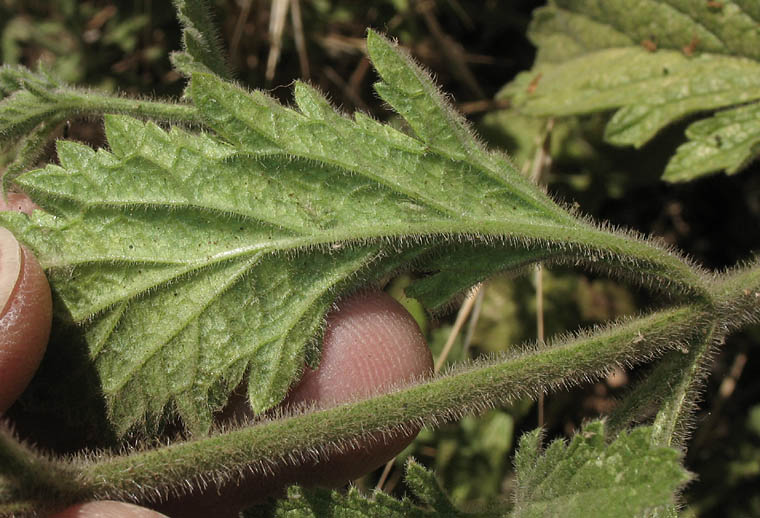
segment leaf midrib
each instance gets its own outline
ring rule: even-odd
[[[552,240],[551,233],[558,231],[584,230],[594,232],[594,228],[582,225],[578,222],[574,225],[565,225],[553,222],[537,223],[528,218],[515,218],[508,221],[497,220],[461,221],[448,220],[418,223],[410,222],[402,222],[390,224],[381,224],[375,227],[361,226],[361,234],[352,229],[344,231],[323,231],[301,236],[285,237],[241,247],[231,248],[197,261],[164,261],[149,257],[145,259],[107,256],[91,257],[81,261],[53,262],[45,262],[44,268],[63,268],[102,263],[145,265],[187,266],[193,269],[200,269],[229,260],[240,258],[256,252],[269,253],[285,252],[300,249],[307,249],[334,244],[351,246],[357,244],[369,243],[379,239],[407,238],[420,240],[437,235],[458,235],[470,240],[508,239],[512,237],[547,240]],[[557,236],[556,242],[568,242],[573,236]],[[544,231],[531,234],[523,231],[527,228]],[[584,244],[582,240],[577,240],[577,244]]]

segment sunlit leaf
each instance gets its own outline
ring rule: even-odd
[[[558,117],[604,112],[612,114],[606,127],[605,140],[616,145],[643,146],[666,126],[700,112],[733,107],[760,99],[760,19],[757,4],[748,0],[709,2],[670,0],[612,0],[601,3],[593,0],[553,0],[549,5],[536,11],[528,34],[539,50],[533,70],[522,73],[498,94],[499,98],[509,99],[513,110],[527,117]],[[756,133],[746,110],[738,109],[735,115],[729,111],[710,122],[690,128],[690,142],[680,147],[668,167],[664,179],[670,181],[685,181],[716,171],[737,172],[756,156]],[[718,126],[726,133],[726,145],[709,143],[714,135],[703,138],[706,132],[719,133]]]
[[[651,427],[641,427],[622,433],[608,445],[603,422],[597,421],[586,424],[568,443],[557,439],[542,449],[540,429],[522,436],[515,459],[517,478],[517,490],[515,496],[514,518],[561,516],[569,518],[604,518],[637,517],[645,510],[665,509],[672,504],[677,490],[690,480],[691,476],[680,464],[679,453],[674,449],[651,445]]]

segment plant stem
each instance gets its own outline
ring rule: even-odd
[[[760,260],[745,267],[732,271],[718,279],[712,290],[715,294],[717,312],[716,318],[721,324],[720,333],[724,335],[748,323],[760,323]]]
[[[69,116],[76,114],[93,114],[118,113],[155,119],[162,121],[182,122],[192,124],[200,124],[201,120],[195,107],[189,104],[163,102],[140,99],[133,99],[90,92],[85,93],[70,89],[62,98],[70,102],[62,103],[71,109]]]
[[[631,365],[656,356],[673,347],[695,322],[704,319],[705,311],[699,306],[686,306],[653,314],[587,337],[583,337],[567,343],[522,354],[507,360],[501,359],[477,363],[452,374],[370,399],[334,408],[286,418],[198,440],[173,444],[164,448],[100,460],[81,467],[80,480],[89,498],[118,498],[142,501],[153,499],[167,491],[181,491],[189,485],[197,486],[201,480],[221,482],[236,477],[245,470],[264,471],[281,464],[293,462],[315,452],[324,455],[349,444],[352,439],[376,432],[393,434],[408,428],[456,418],[466,413],[483,411],[496,405],[545,390],[569,386],[601,375],[613,365]]]
[[[75,499],[79,491],[79,486],[74,476],[76,472],[75,468],[68,464],[51,460],[39,454],[14,438],[10,430],[4,426],[0,426],[0,475],[11,482],[10,493],[27,496],[29,500],[41,501],[49,503],[61,500]]]

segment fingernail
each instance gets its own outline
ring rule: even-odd
[[[10,231],[4,228],[0,227],[0,315],[3,315],[5,311],[20,275],[22,263],[22,251],[19,243]]]

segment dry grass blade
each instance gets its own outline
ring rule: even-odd
[[[300,0],[292,0],[291,5],[291,19],[293,27],[295,43],[299,59],[300,72],[302,78],[308,80],[310,77],[310,70],[309,61],[304,34],[302,17],[300,5]]]
[[[458,313],[452,329],[441,353],[435,363],[434,368],[435,373],[439,372],[441,368],[445,363],[447,358],[450,353],[455,341],[472,310],[474,304],[481,289],[482,285],[478,285],[468,296],[462,305]]]
[[[268,84],[272,82],[281,53],[284,30],[286,19],[290,5],[290,0],[272,0],[269,29],[270,49],[268,56],[265,74],[265,78]]]

